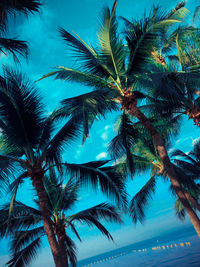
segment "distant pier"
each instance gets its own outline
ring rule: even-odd
[[[88,267],[99,263],[103,263],[103,262],[112,260],[118,257],[120,257],[128,254],[135,253],[140,253],[152,250],[162,250],[175,248],[179,247],[190,246],[191,244],[191,242],[182,242],[180,243],[173,243],[173,244],[157,246],[146,249],[148,248],[146,248],[134,250],[131,250],[112,256],[102,259],[100,259],[94,262],[84,265],[80,266],[83,267]]]

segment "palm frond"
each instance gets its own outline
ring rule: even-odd
[[[156,183],[155,176],[152,176],[149,180],[141,189],[132,199],[130,205],[130,215],[134,222],[135,223],[137,223],[137,221],[143,222],[145,218],[145,209],[148,204],[150,198],[151,200],[152,198],[153,193],[154,195]]]
[[[60,189],[59,187],[57,187],[57,191],[55,194],[54,192],[55,196],[56,194],[57,193],[57,197],[55,202],[54,205],[54,212],[66,211],[68,210],[74,205],[78,198],[78,192],[80,185],[79,181],[77,181],[73,178],[70,178],[65,185],[63,184],[60,185]],[[50,199],[53,198],[55,198],[56,197],[51,194],[49,194]]]
[[[16,13],[23,13],[26,15],[28,15],[28,13],[39,12],[41,4],[39,0],[17,0],[19,1],[13,0],[1,0],[0,5],[0,29],[4,30],[6,28],[8,20],[9,15],[16,15]]]
[[[57,111],[53,111],[44,121],[42,127],[42,131],[39,142],[38,143],[38,151],[44,149],[50,141],[52,135],[55,129],[55,118],[57,114]]]
[[[198,166],[194,166],[192,163],[182,160],[176,159],[175,158],[174,163],[181,168],[187,173],[191,175],[192,174],[197,176],[195,177],[199,177],[200,173],[199,167]]]
[[[3,190],[5,189],[5,185],[6,187],[14,176],[14,174],[17,168],[18,163],[11,157],[4,155],[0,155],[0,181],[2,189]]]
[[[80,63],[80,69],[81,69],[90,73],[91,74],[97,75],[101,77],[107,77],[109,74],[106,69],[101,63],[98,58],[98,56],[93,48],[88,46],[85,42],[81,40],[81,38],[77,35],[76,34],[77,38],[76,38],[71,34],[63,29],[64,28],[59,28],[59,31],[61,35],[64,40],[72,50]]]
[[[43,119],[42,115],[43,109],[40,98],[38,92],[35,88],[25,76],[18,72],[8,69],[4,69],[4,77],[1,77],[0,88],[0,118],[4,123],[5,127],[2,128],[2,133],[7,139],[9,143],[19,147],[23,148],[25,153],[29,154],[31,153],[31,149],[36,147],[40,135],[42,130],[41,128]]]
[[[92,74],[74,69],[61,66],[58,66],[56,71],[51,72],[41,77],[38,81],[39,81],[45,78],[53,76],[56,78],[54,79],[60,79],[66,81],[70,81],[78,83],[81,83],[87,86],[92,86],[92,87],[100,90],[109,88],[113,88],[113,87],[112,83],[109,82],[97,75],[93,74]]]
[[[93,167],[93,162],[88,163],[84,164],[72,164],[66,163],[65,166],[67,173],[68,173],[73,176],[80,180],[80,181],[83,185],[87,186],[90,184],[92,185],[94,189],[97,189],[99,185],[102,192],[113,199],[115,201],[120,205],[126,205],[127,202],[124,184],[124,176],[120,173],[116,172],[114,166],[110,167],[98,168],[96,166],[96,161],[94,166]]]
[[[67,145],[73,144],[73,143],[80,135],[81,125],[73,120],[74,119],[70,119],[55,135],[50,141],[47,145],[46,148],[43,153],[46,154],[46,158],[49,163],[53,162],[57,163],[57,157],[60,157],[61,153],[64,149],[64,146]],[[59,166],[58,164],[58,168],[59,170]]]
[[[69,113],[73,119],[79,123],[83,124],[83,143],[89,134],[89,130],[95,120],[105,116],[106,112],[110,112],[118,109],[117,104],[112,100],[112,96],[109,90],[105,90],[103,94],[101,90],[95,90],[95,91],[75,97],[63,100],[62,102],[62,106],[60,110],[60,114],[61,116],[65,116]]]
[[[7,262],[8,267],[24,267],[28,265],[32,260],[38,256],[38,251],[41,246],[41,240],[39,236],[37,239],[36,239],[31,243],[23,249],[15,254],[12,255],[12,259],[11,260]]]
[[[81,243],[82,241],[73,223],[67,219],[65,221],[67,225],[68,225],[72,228],[71,229],[79,240]]]
[[[200,158],[200,140],[199,140],[193,144],[193,148],[192,151],[189,152],[189,156],[194,157],[196,161],[196,166],[199,162]],[[191,162],[193,162],[195,164],[192,160]]]
[[[0,53],[7,55],[7,53],[12,55],[14,60],[17,62],[19,62],[18,55],[25,57],[27,57],[28,53],[28,47],[25,41],[23,41],[15,39],[11,39],[0,37]]]
[[[120,39],[118,35],[117,30],[118,27],[116,18],[115,13],[117,2],[115,0],[112,11],[107,7],[106,6],[103,10],[103,14],[100,29],[98,33],[99,40],[100,42],[100,46],[98,50],[100,59],[107,67],[112,77],[120,84],[120,77],[124,75],[125,75],[125,68],[126,51],[123,43]]]
[[[180,21],[176,18],[163,13],[159,8],[154,6],[149,16],[145,16],[140,20],[134,20],[132,23],[125,19],[126,27],[125,36],[127,41],[130,52],[129,61],[128,71],[128,75],[135,73],[139,73],[142,71],[145,64],[151,62],[152,51],[154,51],[154,47],[157,47],[160,35],[166,27],[168,27]]]
[[[84,216],[84,222],[87,223],[88,226],[96,226],[101,232],[101,233],[105,235],[108,239],[113,241],[113,237],[112,236],[106,228],[96,219],[95,218],[95,217],[91,215],[88,215]]]
[[[17,254],[20,250],[26,247],[27,245],[28,244],[32,242],[37,238],[43,236],[41,235],[45,235],[44,227],[42,226],[29,230],[22,230],[15,233],[13,238],[12,239],[10,249],[13,254]]]
[[[42,218],[39,210],[36,209],[17,201],[15,201],[12,213],[10,214],[9,215],[10,203],[3,205],[0,210],[0,236],[3,237],[11,233],[13,233],[23,228],[26,229],[35,225],[42,222]]]
[[[119,213],[114,206],[111,205],[107,203],[102,203],[95,206],[85,210],[79,212],[73,215],[68,217],[67,219],[72,222],[72,221],[76,220],[84,222],[84,218],[86,218],[86,222],[89,215],[90,216],[91,216],[98,220],[102,219],[105,220],[112,222],[122,223],[121,217]]]
[[[198,166],[196,161],[189,155],[178,149],[174,150],[171,154],[171,157],[180,157],[187,160],[193,164]]]
[[[77,259],[77,249],[75,244],[71,238],[67,235],[65,236],[66,252],[69,258],[70,262],[72,266],[72,267],[76,267]]]
[[[184,221],[185,220],[186,212],[180,200],[178,200],[180,199],[176,200],[175,204],[175,208],[176,216],[182,221]]]
[[[11,199],[10,204],[9,213],[11,216],[11,214],[13,210],[16,198],[17,192],[19,188],[24,181],[24,178],[28,177],[27,176],[27,172],[25,172],[23,173],[11,183],[8,187],[8,193],[12,194],[11,195]]]
[[[114,159],[118,159],[126,155],[126,160],[128,168],[129,169],[131,174],[134,175],[135,170],[134,167],[134,163],[133,156],[131,152],[132,148],[135,143],[135,139],[138,132],[134,131],[133,124],[128,114],[124,113],[123,113],[120,118],[118,132],[117,136],[114,137],[109,146],[109,152]]]

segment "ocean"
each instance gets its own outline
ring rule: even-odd
[[[154,267],[158,266],[167,267],[200,267],[200,240],[191,227],[188,228],[183,230],[185,231],[170,233],[157,237],[136,243],[114,250],[86,259],[82,260],[78,262],[77,267],[88,267],[92,266],[101,267],[143,267]]]

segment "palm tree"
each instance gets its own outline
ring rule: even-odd
[[[28,47],[25,41],[19,40],[15,38],[9,39],[11,38],[5,38],[4,36],[6,32],[8,26],[8,22],[10,15],[14,16],[19,13],[24,13],[27,17],[28,13],[39,12],[41,4],[39,0],[1,0],[0,5],[0,53],[7,54],[5,53],[10,53],[13,57],[15,61],[19,61],[17,55],[18,54],[22,56],[27,56],[28,51]]]
[[[129,25],[126,32],[126,36],[127,46],[120,37],[117,30],[117,22],[115,12],[118,0],[115,0],[112,10],[107,7],[103,9],[103,17],[101,26],[98,35],[100,43],[96,49],[91,45],[87,45],[77,34],[75,37],[63,29],[59,30],[65,42],[73,49],[73,54],[79,64],[77,69],[59,66],[56,71],[43,76],[42,79],[50,76],[54,76],[58,79],[81,83],[96,89],[93,92],[61,101],[64,107],[59,111],[64,114],[71,113],[75,121],[83,122],[84,130],[84,140],[88,135],[89,129],[96,118],[103,116],[106,112],[118,109],[125,110],[132,116],[142,123],[146,130],[150,133],[151,137],[170,180],[178,196],[181,200],[199,236],[200,236],[200,220],[192,209],[183,192],[175,171],[171,163],[162,137],[155,127],[139,107],[139,101],[147,99],[149,94],[140,85],[140,79],[145,73],[147,64],[153,61],[152,52],[159,42],[161,34],[177,22],[181,21],[187,12],[184,5],[179,5],[168,13],[164,14],[158,7],[154,7],[148,17],[144,17],[140,20],[134,20],[132,23],[126,20]]]
[[[175,203],[175,208],[176,214],[179,219],[183,221],[185,218],[185,211],[183,206],[179,199],[177,199]],[[198,189],[199,190],[192,191],[194,190],[190,190],[189,192],[191,196],[195,199],[199,200],[200,194],[200,185],[198,184],[197,183]],[[193,206],[193,209],[196,209],[195,205],[194,207],[192,203],[193,202],[189,203]]]
[[[181,167],[184,171],[185,172],[189,174],[187,175],[200,175],[200,140],[194,142],[192,150],[188,153],[184,153],[184,152],[178,149],[177,149],[173,151],[172,156],[175,157],[174,162],[176,165]]]
[[[145,78],[145,83],[152,88],[152,94],[154,97],[154,101],[151,100],[146,107],[146,109],[154,110],[164,116],[169,116],[173,117],[176,116],[181,117],[185,115],[190,119],[192,119],[197,126],[200,126],[200,93],[198,89],[200,82],[199,72],[200,60],[200,53],[199,46],[200,42],[199,33],[200,29],[193,26],[183,26],[174,31],[168,38],[167,42],[162,41],[160,48],[155,48],[154,55],[155,64],[148,66],[149,72]],[[152,68],[154,71],[152,74]]]
[[[53,169],[50,173],[50,178],[45,178],[44,183],[49,199],[51,220],[59,245],[65,266],[68,266],[69,260],[72,266],[76,266],[77,259],[76,254],[76,246],[74,242],[70,237],[66,231],[71,229],[79,240],[82,241],[77,230],[77,222],[85,223],[89,226],[96,226],[108,239],[113,240],[112,236],[104,226],[100,222],[101,219],[112,222],[122,223],[120,216],[115,207],[106,203],[102,203],[93,207],[80,211],[72,215],[69,215],[75,204],[78,204],[78,191],[80,187],[80,181],[76,181],[72,178],[65,183],[57,178]],[[9,204],[4,205],[0,211],[0,233],[1,237],[9,236],[11,240],[10,249],[11,247],[12,259],[6,264],[9,266],[21,267],[25,266],[29,266],[31,260],[38,255],[38,251],[42,246],[42,239],[46,236],[40,209],[28,206],[20,202],[16,201],[11,214],[9,212]],[[38,201],[34,202],[38,205]]]
[[[109,161],[95,161],[82,164],[76,164],[65,162],[61,157],[65,145],[71,145],[80,134],[81,126],[68,117],[68,121],[65,125],[61,127],[57,120],[56,111],[48,116],[45,116],[44,106],[41,101],[38,91],[32,83],[21,74],[11,70],[4,69],[4,76],[0,78],[0,117],[1,139],[4,143],[4,150],[0,156],[1,176],[1,183],[8,179],[6,174],[18,173],[18,177],[12,182],[13,188],[13,194],[10,211],[12,208],[12,204],[15,200],[18,188],[22,185],[25,179],[31,179],[34,188],[37,194],[44,226],[52,252],[56,266],[64,266],[62,262],[58,245],[50,218],[50,208],[48,202],[48,197],[43,183],[44,175],[48,172],[51,167],[56,166],[58,173],[67,172],[78,179],[80,178],[85,185],[91,184],[96,190],[99,186],[103,193],[113,198],[119,204],[126,205],[126,196],[124,188],[124,175],[115,171],[115,166],[103,166]],[[9,179],[13,179],[11,175]]]
[[[109,146],[109,151],[114,159],[118,159],[121,163],[120,167],[125,166],[129,169],[132,174],[144,175],[146,171],[150,172],[150,177],[144,185],[136,194],[132,199],[130,203],[130,215],[135,223],[139,220],[141,223],[145,218],[145,209],[156,190],[156,184],[157,180],[160,176],[165,180],[169,179],[165,170],[162,162],[148,132],[145,131],[142,125],[137,122],[132,128],[131,116],[125,112],[120,118],[118,125],[118,134],[114,137]],[[173,165],[178,177],[184,193],[188,199],[196,209],[200,211],[200,206],[195,198],[192,197],[188,192],[192,191],[195,194],[198,188],[194,180],[200,178],[199,174],[194,173],[192,174],[187,173],[178,166],[177,165]],[[170,135],[171,136],[177,133],[177,122],[165,119],[156,122],[156,127],[161,131],[167,145],[167,149],[169,149],[171,141]],[[171,187],[172,193],[174,193],[173,187]]]

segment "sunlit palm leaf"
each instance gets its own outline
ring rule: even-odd
[[[25,173],[27,172],[23,173],[11,183],[8,187],[8,193],[12,194],[11,195],[11,199],[10,204],[9,213],[11,216],[11,214],[13,210],[16,198],[17,193],[19,188],[24,181],[24,177],[25,178],[27,177],[27,173]]]
[[[98,51],[101,59],[109,69],[112,77],[114,77],[120,85],[120,76],[126,75],[125,74],[125,70],[124,65],[125,67],[126,50],[125,50],[123,42],[119,38],[117,31],[117,21],[115,15],[115,11],[117,3],[117,1],[115,1],[112,11],[107,7],[103,9],[103,15],[100,29],[98,33],[99,40],[101,45]]]
[[[78,35],[76,39],[73,35],[66,31],[62,28],[59,29],[59,30],[62,37],[63,37],[64,41],[66,41],[69,47],[71,47],[76,56],[78,55],[78,60],[80,63],[80,68],[84,70],[84,71],[88,71],[89,73],[97,75],[101,77],[106,77],[109,75],[106,69],[100,62],[98,59],[98,56],[93,48],[88,46],[88,45],[81,40],[79,36]]]

